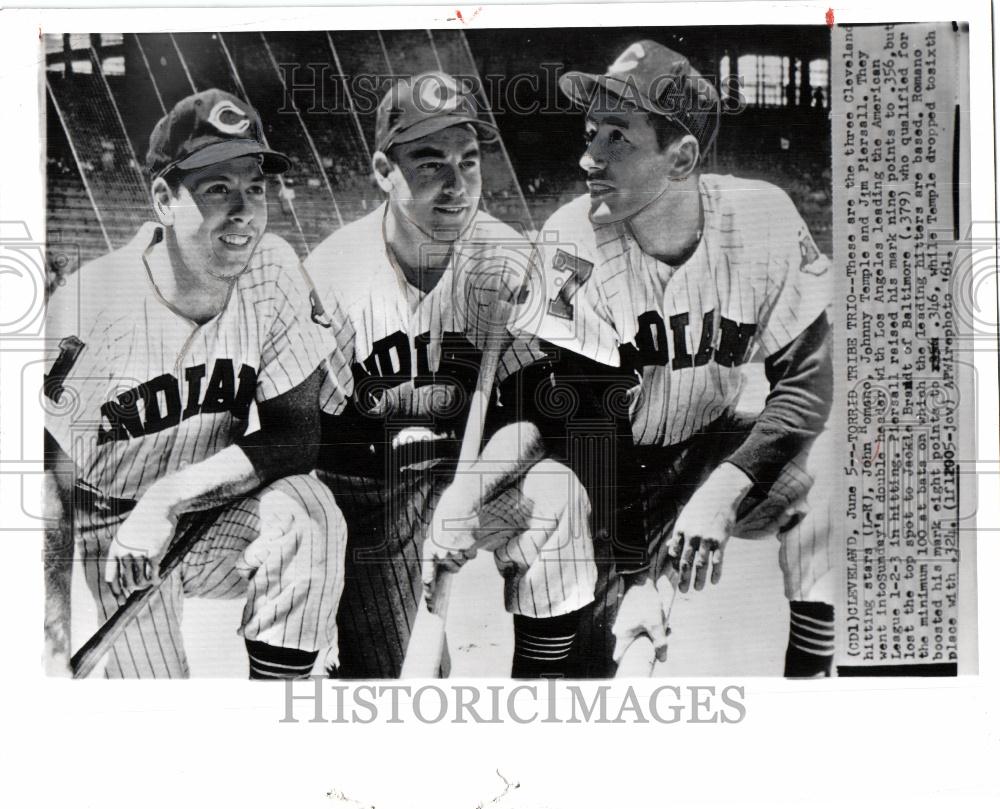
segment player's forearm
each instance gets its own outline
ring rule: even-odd
[[[321,371],[317,369],[303,382],[279,396],[258,403],[260,430],[240,438],[235,442],[244,452],[258,473],[260,480],[265,483],[286,475],[308,472],[314,468],[321,437],[319,399]]]
[[[536,427],[528,422],[518,422],[502,427],[490,438],[477,461],[466,475],[456,478],[456,482],[466,493],[471,504],[477,508],[483,502],[488,501],[523,477],[534,464],[544,457],[545,451],[541,435]]]
[[[209,509],[226,503],[259,487],[264,481],[252,462],[240,446],[234,445],[226,448],[209,458],[159,479],[148,489],[139,501],[139,506],[148,508],[177,517],[186,512]]]
[[[269,429],[264,428],[240,439],[236,443],[257,472],[257,476],[262,483],[267,483],[279,478],[294,474],[307,473],[315,468],[320,440],[319,416],[317,411],[312,418],[294,419],[280,428],[273,426]]]
[[[791,344],[767,359],[764,367],[772,389],[763,409],[746,441],[730,456],[729,461],[755,481],[765,483],[773,481],[782,468],[822,431],[829,415],[832,402],[832,367],[828,324],[825,315],[819,318]]]
[[[235,444],[204,460],[162,478],[152,485],[143,497],[145,504],[175,516],[191,511],[204,510],[225,504],[279,478],[298,473],[307,473],[314,467],[319,437],[318,416],[298,418],[289,413],[288,422],[280,427],[270,422],[261,429],[238,440]]]

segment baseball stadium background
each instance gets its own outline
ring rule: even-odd
[[[369,172],[377,102],[394,77],[437,69],[476,80],[482,113],[495,119],[502,139],[483,154],[484,205],[492,214],[530,233],[564,202],[586,191],[577,162],[584,148],[582,118],[557,92],[555,78],[565,70],[600,72],[633,41],[650,37],[686,55],[700,72],[716,81],[727,102],[716,141],[703,170],[771,181],[789,193],[825,254],[832,254],[829,94],[830,39],[827,27],[723,26],[707,28],[498,29],[477,31],[350,31],[153,34],[67,34],[45,36],[48,267],[50,288],[87,261],[125,244],[141,223],[153,218],[143,165],[150,132],[158,119],[186,94],[217,86],[248,100],[261,114],[270,146],[288,154],[293,164],[270,197],[269,228],[287,239],[303,257],[330,232],[374,209],[383,199]],[[724,581],[704,592],[679,596],[673,609],[670,655],[664,671],[672,675],[780,675],[788,623],[775,542],[730,542]],[[505,675],[513,646],[511,624],[502,607],[502,583],[488,554],[479,554],[456,579],[449,629],[454,676]],[[185,643],[194,675],[245,676],[245,655],[236,632],[242,604],[194,599],[185,608]],[[78,564],[73,585],[73,639],[77,645],[96,629],[96,615]],[[758,364],[747,366],[748,385],[741,404],[762,405],[767,388]],[[738,96],[724,77],[739,76]]]
[[[71,34],[46,36],[48,238],[51,270],[59,276],[124,243],[152,213],[143,163],[150,133],[157,120],[183,96],[215,85],[246,99],[261,112],[270,145],[290,155],[293,164],[273,198],[269,225],[303,255],[334,229],[363,215],[382,201],[369,170],[375,104],[394,76],[439,69],[465,77],[480,77],[478,97],[486,115],[494,117],[503,139],[484,159],[484,204],[494,215],[531,231],[562,203],[586,190],[577,163],[583,148],[581,119],[556,91],[555,76],[572,69],[601,72],[629,43],[648,36],[683,52],[702,73],[725,87],[718,77],[739,75],[742,97],[737,110],[722,115],[719,135],[704,170],[767,179],[787,190],[803,214],[821,250],[830,251],[829,33],[825,27],[741,27],[688,29],[506,29],[483,31],[388,31],[148,34]]]

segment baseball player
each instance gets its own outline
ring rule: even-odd
[[[184,98],[154,127],[146,159],[157,221],[144,224],[129,244],[80,269],[77,285],[61,288],[49,302],[47,334],[62,339],[44,385],[50,412],[45,425],[64,504],[71,510],[72,529],[101,622],[132,592],[157,583],[159,560],[188,513],[213,509],[214,519],[180,566],[113,647],[105,670],[108,677],[183,677],[189,673],[179,626],[184,595],[247,599],[239,630],[247,645],[250,678],[281,679],[308,676],[319,651],[336,643],[336,610],[342,586],[346,527],[329,490],[309,475],[319,438],[319,371],[333,345],[318,308],[310,308],[310,285],[292,248],[267,232],[267,176],[286,170],[288,158],[267,148],[258,112],[233,95],[213,89]],[[247,429],[255,417],[260,429]]]
[[[505,581],[505,608],[514,615],[516,646],[512,670],[515,678],[562,674],[582,608],[592,601],[596,576],[586,519],[567,510],[575,480],[565,467],[532,454],[538,438],[530,424],[494,424],[475,470],[451,483],[470,400],[491,322],[498,317],[506,330],[530,263],[530,246],[518,233],[481,210],[481,147],[497,137],[494,128],[479,120],[473,99],[450,75],[434,72],[400,80],[387,92],[378,109],[372,173],[387,197],[385,205],[333,234],[305,262],[337,324],[341,355],[333,357],[320,397],[325,417],[319,475],[334,493],[349,526],[346,584],[339,617],[340,638],[338,672],[341,677],[398,677],[420,593],[422,557],[454,572],[481,547],[492,551]]]
[[[523,369],[521,384],[538,390],[575,389],[574,411],[555,418],[540,412],[534,420],[544,436],[557,436],[574,424],[596,425],[604,438],[603,475],[587,474],[581,458],[565,457],[587,486],[593,506],[595,552],[604,563],[594,608],[580,627],[578,674],[607,676],[632,638],[649,634],[661,658],[666,653],[667,620],[675,586],[683,592],[720,580],[728,538],[777,535],[792,620],[784,672],[792,677],[829,673],[834,644],[827,491],[806,463],[821,458],[821,446],[809,449],[823,430],[830,409],[832,380],[826,308],[830,303],[829,266],[786,193],[767,183],[701,173],[698,168],[718,129],[719,99],[712,84],[698,74],[681,54],[645,39],[627,48],[603,75],[569,72],[560,79],[561,90],[586,112],[586,150],[580,161],[590,192],[560,208],[541,229],[538,242],[547,306],[531,328],[535,364]],[[761,413],[738,414],[745,364],[760,356],[771,390]]]

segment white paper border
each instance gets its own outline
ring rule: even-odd
[[[495,768],[520,781],[518,809],[724,805],[993,806],[1000,795],[995,767],[1000,749],[998,686],[1000,492],[980,491],[978,548],[980,675],[949,681],[859,680],[795,683],[773,680],[745,681],[748,718],[738,725],[482,726],[278,725],[283,703],[280,689],[234,682],[146,683],[62,682],[41,678],[41,547],[38,534],[0,533],[7,584],[2,590],[4,666],[6,792],[15,804],[202,806],[213,800],[239,806],[332,806],[326,792],[335,787],[378,809],[470,809],[500,793]],[[24,220],[40,241],[44,233],[43,153],[38,131],[40,33],[67,31],[238,30],[460,27],[450,6],[404,8],[5,10],[0,18],[4,115],[0,156],[0,220]],[[471,28],[565,25],[815,24],[824,21],[829,3],[712,3],[516,6],[460,7]],[[837,23],[957,19],[970,23],[973,220],[995,221],[993,22],[986,2],[896,2],[833,8]],[[998,460],[997,355],[977,351],[979,461]],[[3,420],[11,408],[0,406],[0,446],[6,447],[22,430],[39,458],[42,411],[26,412],[23,425]],[[16,468],[0,465],[0,527],[20,504],[9,497]],[[986,316],[997,301],[983,300]],[[16,384],[4,378],[0,392]]]

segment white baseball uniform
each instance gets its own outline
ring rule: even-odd
[[[536,316],[519,318],[522,335],[515,352],[524,368],[554,350],[587,359],[592,374],[609,367],[628,382],[620,401],[631,437],[628,463],[619,459],[617,532],[641,531],[648,548],[667,539],[680,508],[716,464],[729,459],[746,469],[740,445],[754,423],[733,420],[743,385],[742,366],[755,357],[767,358],[781,351],[822,318],[831,301],[829,261],[820,254],[788,195],[769,183],[705,174],[699,178],[704,217],[703,234],[693,254],[676,268],[643,253],[625,223],[596,225],[589,220],[589,197],[576,198],[553,214],[540,231],[537,242],[544,294]],[[786,594],[790,599],[807,599],[815,584],[831,570],[827,486],[817,487],[811,498],[821,501],[812,516],[805,516],[805,501],[821,463],[807,471],[805,450],[771,480],[768,501],[756,505],[735,530],[737,536],[779,532]],[[618,593],[602,591],[616,584],[601,581],[597,599],[608,604],[605,631],[610,629]]]
[[[319,477],[331,486],[350,526],[347,582],[341,612],[341,675],[396,676],[420,592],[420,549],[434,505],[451,478],[488,328],[487,316],[500,289],[515,296],[530,262],[530,245],[512,229],[480,211],[453,250],[450,266],[436,285],[426,293],[410,285],[387,253],[383,232],[384,207],[332,234],[305,262],[326,309],[332,313],[341,350],[351,367],[330,367],[320,400],[328,418]],[[504,492],[481,508],[478,536],[481,546],[494,550],[496,562],[505,579],[505,603],[509,612],[542,619],[572,612],[592,601],[596,574],[587,527],[585,495],[567,468],[549,461],[536,465],[514,490]],[[579,505],[575,512],[566,507],[571,501]]]
[[[49,302],[46,334],[61,337],[60,352],[45,380],[49,411],[45,427],[75,464],[79,478],[75,494],[74,531],[102,622],[118,607],[103,577],[106,551],[131,507],[157,479],[215,455],[247,432],[253,404],[275,398],[302,383],[329,356],[330,334],[310,318],[309,287],[294,250],[277,236],[266,233],[219,315],[200,326],[180,315],[160,296],[148,267],[166,247],[161,226],[147,222],[128,245],[83,267]],[[342,586],[346,527],[330,492],[309,475],[282,478],[223,508],[176,572],[114,646],[106,671],[107,676],[186,677],[188,668],[179,631],[182,596],[247,597],[240,632],[246,639],[310,652],[336,643],[335,614]]]

